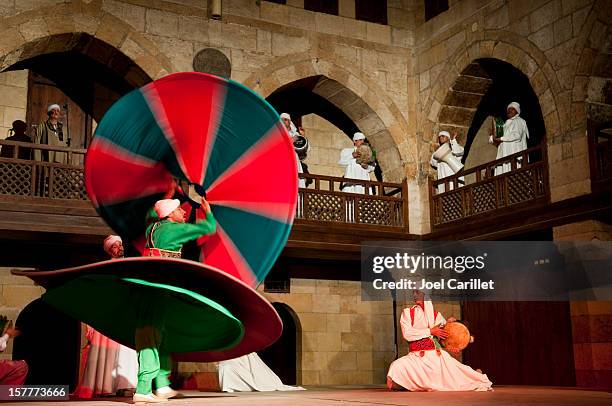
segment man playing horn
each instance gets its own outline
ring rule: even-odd
[[[437,179],[439,180],[453,175],[457,172],[444,160],[436,153],[444,146],[448,143],[450,150],[452,156],[448,156],[448,159],[455,159],[460,166],[461,164],[458,158],[464,155],[464,148],[460,145],[458,143],[456,139],[457,133],[455,130],[452,135],[447,131],[440,131],[438,135],[438,140],[440,147],[432,155],[430,161],[430,165],[437,170]],[[445,190],[445,185],[441,183],[438,187],[438,193],[443,193]],[[450,190],[454,189],[452,182],[450,185]]]
[[[520,117],[521,108],[518,102],[512,102],[507,107],[507,119],[503,127],[503,136],[498,138],[491,136],[491,142],[498,147],[496,159],[504,158],[527,149],[527,140],[529,137],[529,131],[525,120]],[[507,162],[502,165],[495,168],[495,175],[497,175],[511,171],[511,163]],[[520,168],[520,161],[516,166]]]

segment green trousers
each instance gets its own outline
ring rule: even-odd
[[[138,380],[136,390],[137,394],[152,394],[153,380],[157,388],[159,388],[170,385],[169,374],[170,376],[172,365],[170,355],[161,351],[165,321],[165,310],[159,296],[156,297],[149,294],[146,292],[139,292],[138,318],[137,325],[135,332],[135,344],[138,355],[139,368],[138,369]]]

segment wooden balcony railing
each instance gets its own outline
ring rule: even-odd
[[[11,157],[0,157],[0,195],[7,195],[27,197],[83,201],[88,200],[84,182],[83,165],[86,150],[58,147],[51,147],[46,145],[0,140],[2,155],[6,155],[7,147],[12,150]],[[69,164],[60,164],[29,159],[18,159],[24,156],[24,151],[30,158],[35,150],[63,152],[67,154]]]
[[[589,155],[590,157],[591,173],[592,187],[594,191],[611,188],[612,182],[612,128],[606,128],[595,123],[590,122],[588,128]]]
[[[536,146],[510,156],[460,172],[455,175],[440,180],[430,181],[430,188],[431,220],[434,227],[448,224],[525,203],[545,203],[549,202],[548,168],[545,150],[540,146]]]
[[[346,180],[342,178],[328,176],[301,174],[301,177],[314,180],[310,187],[299,190],[297,214],[295,218],[312,222],[328,222],[361,224],[397,227],[408,227],[407,194],[407,184],[351,180],[351,184],[359,184],[366,188],[366,194],[345,193],[340,191],[340,184]],[[12,148],[11,157],[0,157],[0,195],[8,195],[25,197],[84,201],[88,200],[84,182],[83,166],[85,150],[55,147],[44,145],[0,140],[2,150],[8,146]],[[67,152],[70,164],[66,165],[18,158],[25,151],[37,150]]]
[[[346,223],[396,227],[408,227],[407,182],[397,183],[363,181],[322,175],[300,174],[300,178],[313,181],[308,187],[298,189],[298,204],[296,219],[305,220],[309,222]],[[354,185],[362,185],[365,189],[365,194],[345,193],[340,190],[341,184],[348,182]]]

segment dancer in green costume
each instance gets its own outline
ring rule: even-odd
[[[169,377],[172,365],[170,355],[163,350],[163,342],[164,328],[167,312],[157,291],[153,297],[146,290],[137,292],[141,296],[139,301],[138,316],[138,323],[135,334],[135,342],[138,353],[139,366],[137,387],[133,399],[136,404],[164,402],[178,394],[170,385]],[[156,202],[154,210],[159,220],[151,223],[146,230],[147,244],[144,252],[144,256],[156,256],[180,258],[182,245],[187,242],[216,232],[216,222],[206,200],[202,199],[202,208],[206,214],[206,219],[194,224],[185,223],[185,212],[180,206],[180,201],[176,199],[164,199]],[[153,395],[153,380],[157,389]]]

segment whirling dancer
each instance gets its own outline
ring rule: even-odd
[[[296,211],[297,177],[293,147],[277,113],[256,93],[233,81],[195,72],[172,74],[127,94],[112,106],[98,125],[85,161],[85,176],[88,195],[100,215],[116,233],[129,239],[141,252],[150,238],[147,255],[155,251],[174,251],[175,255],[134,257],[48,272],[13,272],[31,278],[46,288],[43,300],[93,327],[106,336],[129,347],[144,350],[152,356],[170,354],[178,361],[208,362],[234,358],[262,349],[274,342],[282,333],[282,324],[272,305],[254,289],[267,275],[286,243]],[[147,212],[175,186],[175,179],[192,185],[210,204],[216,224],[216,233],[197,239],[213,229],[191,233],[188,239],[196,238],[205,263],[176,258],[181,238],[174,230],[188,224],[170,224],[158,217],[157,226],[146,223]],[[156,403],[174,393],[165,383],[166,372],[161,358],[140,369],[137,401]],[[157,378],[158,397],[148,391],[150,378]],[[259,182],[264,175],[276,188],[261,188]],[[257,239],[245,238],[246,230],[258,230]],[[164,203],[158,209],[171,207]]]

